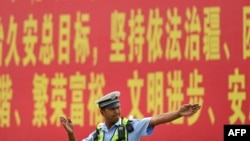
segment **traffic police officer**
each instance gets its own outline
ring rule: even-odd
[[[120,114],[120,107],[121,105],[119,99],[120,93],[119,91],[115,91],[109,93],[98,100],[96,102],[99,106],[101,114],[104,118],[104,122],[97,125],[96,129],[91,133],[90,133],[88,137],[81,141],[138,141],[142,136],[151,135],[153,132],[155,126],[165,123],[170,122],[183,116],[188,116],[192,115],[197,112],[200,108],[200,104],[186,104],[181,107],[177,110],[172,112],[164,113],[151,117],[147,117],[139,119],[130,119],[122,118]],[[63,126],[67,132],[69,141],[76,141],[73,130],[73,126],[71,120],[63,117],[60,117]]]

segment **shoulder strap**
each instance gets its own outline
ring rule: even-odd
[[[125,118],[122,118],[122,124],[125,125],[128,123],[129,119]]]
[[[98,124],[96,128],[99,129],[101,129],[104,123],[102,122]]]
[[[103,139],[103,135],[99,135],[102,134],[103,134],[102,131],[102,125],[105,123],[99,123],[96,128],[95,130],[95,134],[94,132],[93,137],[94,141],[98,141],[101,140],[102,141]]]
[[[124,118],[122,122],[122,123],[126,128],[127,132],[130,133],[134,131],[133,125],[131,123],[132,121],[126,118]]]

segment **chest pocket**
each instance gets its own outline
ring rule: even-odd
[[[122,119],[122,124],[121,124],[116,128],[114,133],[111,139],[111,141],[128,141],[128,133],[133,131],[133,128],[129,120],[125,118],[126,119]],[[105,134],[103,130],[102,131],[102,127],[104,123],[99,123],[97,127],[93,138],[94,138],[94,141],[104,141]]]

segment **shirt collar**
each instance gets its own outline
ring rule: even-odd
[[[111,129],[120,125],[121,125],[121,118],[119,118],[119,120],[109,129]],[[106,125],[105,122],[102,126],[102,130],[106,131],[107,133],[108,130]]]

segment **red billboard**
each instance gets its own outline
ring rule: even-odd
[[[250,124],[250,1],[244,0],[174,0],[69,0],[2,0],[0,6],[0,141],[20,141],[67,140],[67,135],[60,123],[59,116],[70,117],[75,126],[76,139],[81,140],[94,130],[97,124],[103,120],[95,103],[96,99],[111,91],[120,91],[122,115],[126,117],[139,118],[153,116],[161,113],[175,110],[185,103],[198,103],[202,105],[202,109],[194,116],[179,119],[172,122],[156,127],[153,135],[143,138],[142,141],[160,141],[171,140],[180,141],[184,140],[195,141],[223,141],[223,124]]]

